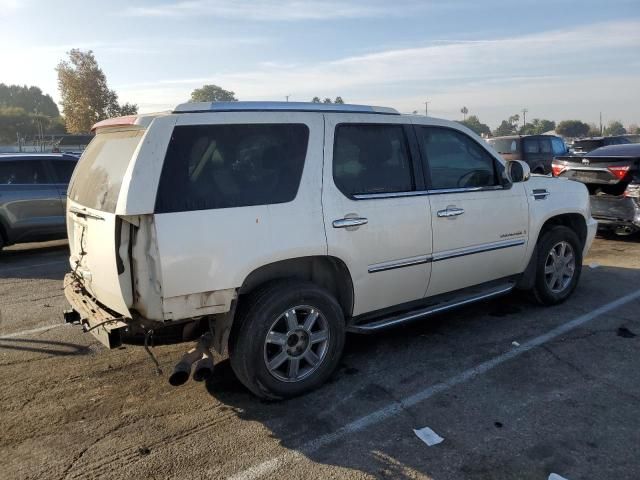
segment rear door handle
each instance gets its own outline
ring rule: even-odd
[[[455,207],[447,207],[446,209],[437,211],[437,216],[440,217],[453,217],[458,216],[464,214],[464,209]]]
[[[348,217],[350,218],[345,218],[334,220],[332,224],[334,228],[339,228],[354,227],[364,225],[368,223],[368,219],[361,217]]]

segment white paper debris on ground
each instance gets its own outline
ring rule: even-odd
[[[520,346],[520,343],[516,341],[513,341],[512,344],[513,346],[518,347]]]
[[[551,473],[548,478],[548,480],[567,480],[567,479],[557,474],[553,473]]]
[[[597,263],[590,263],[589,266],[589,268],[594,269],[598,268],[601,266]]]
[[[413,430],[417,437],[429,446],[436,445],[440,443],[445,439],[436,434],[430,427],[425,427],[420,429],[415,429]]]

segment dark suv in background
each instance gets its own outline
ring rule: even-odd
[[[551,165],[554,157],[567,154],[568,150],[562,138],[552,135],[533,135],[525,136],[516,135],[490,138],[487,141],[506,161],[517,160],[525,161],[530,167],[532,173],[543,174],[551,174]]]
[[[78,159],[76,155],[62,154],[0,154],[0,249],[4,246],[16,243],[51,240],[66,237],[65,210],[67,186]]]

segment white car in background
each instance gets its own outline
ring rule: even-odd
[[[169,381],[182,384],[194,369],[194,378],[201,379],[212,371],[211,348],[228,355],[238,379],[258,396],[278,399],[297,395],[323,384],[338,364],[347,331],[367,333],[418,319],[465,304],[503,295],[515,288],[531,290],[542,304],[557,304],[570,296],[579,281],[582,259],[595,236],[596,224],[590,213],[588,192],[581,183],[546,177],[529,177],[529,167],[521,161],[505,163],[491,147],[459,123],[399,113],[392,109],[365,106],[262,102],[184,103],[171,112],[111,119],[95,125],[96,136],[82,156],[68,191],[67,212],[71,272],[65,279],[65,293],[72,307],[65,315],[68,321],[79,322],[110,348],[138,334],[154,344],[200,338],[195,348],[181,360]]]

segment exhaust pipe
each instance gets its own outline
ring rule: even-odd
[[[203,353],[202,358],[196,362],[193,375],[193,380],[199,382],[203,381],[209,378],[213,375],[214,365],[213,359],[210,352],[208,350]]]
[[[196,372],[198,375],[198,381],[204,380],[209,375],[213,372],[213,363],[211,355],[209,351],[210,339],[210,335],[206,334],[200,338],[195,347],[187,352],[176,365],[172,373],[169,378],[169,383],[173,386],[178,386],[182,385],[188,381],[194,363],[198,362],[196,366]],[[208,366],[204,359],[209,359],[212,365]],[[198,371],[203,368],[202,372]],[[194,380],[196,378],[194,373]],[[207,367],[209,371],[206,371]]]

